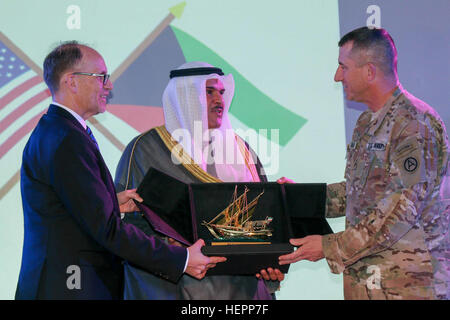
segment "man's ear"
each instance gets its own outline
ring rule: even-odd
[[[366,71],[365,69],[366,74],[366,78],[368,82],[372,82],[376,79],[377,73],[377,68],[374,64],[369,62],[365,65]]]
[[[71,92],[75,94],[78,90],[78,83],[75,78],[72,74],[66,74],[61,78],[60,83],[60,87],[64,87]]]

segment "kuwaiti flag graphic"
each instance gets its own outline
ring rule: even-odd
[[[114,90],[107,110],[121,119],[140,132],[144,132],[155,126],[163,124],[162,98],[163,92],[169,80],[169,72],[187,61],[204,61],[222,68],[225,73],[232,73],[236,84],[235,96],[230,109],[231,114],[250,128],[257,130],[262,129],[279,129],[279,144],[285,146],[307,121],[307,120],[277,103],[258,89],[218,54],[190,35],[169,24],[176,18],[180,18],[187,3],[183,2],[169,9],[170,13],[113,73],[111,79],[114,83]],[[256,107],[258,112],[254,113]]]
[[[205,61],[213,65],[220,66],[225,74],[232,73],[235,81],[235,94],[230,109],[230,114],[232,115],[249,128],[256,130],[265,129],[271,131],[272,129],[279,130],[279,141],[273,140],[275,142],[282,146],[286,146],[308,120],[281,105],[256,87],[228,62],[224,60],[221,56],[187,33],[173,26],[171,28],[177,38],[179,44],[187,61]],[[272,140],[271,136],[267,136],[268,139]]]

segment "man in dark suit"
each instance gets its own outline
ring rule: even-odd
[[[23,205],[25,231],[21,269],[15,299],[120,299],[122,292],[122,269],[121,260],[125,259],[163,278],[176,282],[184,272],[201,279],[208,269],[225,258],[209,258],[202,255],[200,249],[204,243],[201,239],[188,249],[167,245],[157,238],[147,236],[137,228],[121,221],[120,213],[137,210],[133,200],[143,201],[133,189],[116,194],[112,178],[100,153],[95,138],[85,122],[89,117],[105,111],[107,97],[113,88],[104,61],[100,54],[91,48],[74,42],[69,42],[58,46],[44,60],[44,78],[52,94],[53,102],[34,130],[24,150],[21,172],[21,189]]]

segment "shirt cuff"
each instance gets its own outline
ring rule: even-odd
[[[189,251],[186,247],[187,255],[185,265],[183,271],[184,274],[186,270],[188,265],[189,257]]]

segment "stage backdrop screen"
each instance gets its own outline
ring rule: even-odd
[[[246,1],[238,0],[131,0],[125,1],[93,0],[1,0],[0,5],[0,263],[0,299],[13,299],[21,262],[23,238],[23,217],[19,182],[22,151],[34,127],[51,102],[51,96],[42,78],[42,64],[46,54],[62,41],[75,40],[91,46],[102,54],[105,59],[114,87],[107,111],[92,118],[88,123],[98,141],[99,147],[113,176],[124,148],[137,135],[164,123],[161,98],[171,70],[188,61],[205,61],[222,68],[225,73],[232,73],[236,82],[235,96],[230,109],[232,125],[260,156],[270,181],[285,176],[297,182],[338,182],[344,179],[345,151],[357,118],[366,106],[345,101],[341,84],[333,81],[337,66],[338,42],[342,35],[360,26],[384,27],[392,34],[398,48],[400,81],[406,89],[435,108],[440,113],[448,128],[450,123],[449,94],[449,1],[335,0]],[[315,263],[304,261],[292,265],[277,294],[277,299],[343,299],[342,275],[331,274],[325,259]],[[344,230],[344,218],[327,219],[335,233]]]

